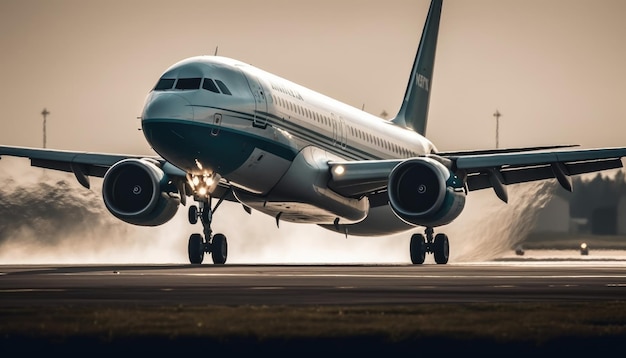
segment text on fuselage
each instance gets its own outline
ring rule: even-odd
[[[273,89],[279,92],[283,93],[299,100],[303,100],[303,97],[296,91],[286,86],[282,85],[272,82],[271,84]]]

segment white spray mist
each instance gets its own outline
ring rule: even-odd
[[[8,264],[101,263],[187,263],[187,239],[191,233],[202,232],[201,224],[191,225],[187,222],[186,207],[181,206],[178,213],[170,222],[158,227],[140,227],[124,223],[115,218],[106,210],[101,197],[101,179],[92,179],[92,190],[87,190],[78,184],[72,174],[61,173],[29,167],[25,160],[2,158],[0,170],[0,263]],[[224,203],[214,215],[213,231],[226,234],[229,241],[229,263],[374,263],[409,263],[409,238],[413,232],[424,232],[419,226],[412,232],[376,238],[339,235],[316,226],[283,222],[277,227],[274,219],[257,212],[248,215],[238,204]],[[531,230],[537,212],[549,199],[553,183],[545,182],[510,186],[510,204],[501,203],[489,189],[470,193],[465,211],[453,224],[435,230],[449,235],[451,246],[451,262],[490,260],[507,252]]]
[[[444,231],[448,234],[451,246],[450,262],[485,261],[500,257],[504,254],[509,253],[523,240],[528,236],[534,227],[538,213],[545,206],[552,195],[556,184],[552,181],[545,181],[513,185],[509,186],[509,204],[505,203],[499,200],[493,191],[488,189],[469,193],[467,207],[458,219],[449,225],[438,230]]]

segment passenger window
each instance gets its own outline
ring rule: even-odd
[[[200,88],[201,78],[179,78],[176,84],[176,89],[187,90],[191,90],[198,89]]]
[[[204,80],[202,88],[206,90],[208,90],[215,93],[219,93],[219,91],[212,79],[208,78],[204,78]]]
[[[232,94],[227,87],[223,82],[219,80],[215,80],[215,81],[217,84],[222,93],[228,95],[232,95]]]
[[[161,78],[158,82],[154,88],[155,91],[160,91],[170,89],[173,87],[175,80],[176,79],[173,79]]]

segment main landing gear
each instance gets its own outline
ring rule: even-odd
[[[433,253],[436,264],[445,264],[448,262],[449,254],[449,241],[447,235],[441,233],[434,236],[433,240],[434,229],[429,227],[425,231],[426,238],[421,234],[413,234],[410,241],[410,250],[411,262],[414,264],[424,264],[426,253]]]
[[[225,264],[227,257],[227,240],[225,235],[219,233],[214,235],[212,234],[211,225],[213,213],[223,201],[222,197],[213,209],[211,207],[211,196],[199,202],[199,208],[193,204],[189,208],[189,223],[196,224],[199,217],[203,227],[203,234],[195,233],[191,235],[189,239],[188,250],[189,260],[191,264],[202,264],[205,253],[210,253],[214,264]]]

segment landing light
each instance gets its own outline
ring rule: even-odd
[[[345,170],[345,168],[341,165],[334,167],[334,171],[336,175],[340,175],[344,174]]]
[[[196,196],[205,197],[213,192],[219,183],[221,176],[216,173],[211,173],[209,174],[197,175],[187,174],[187,180],[193,191]]]

